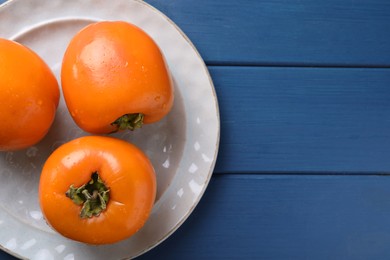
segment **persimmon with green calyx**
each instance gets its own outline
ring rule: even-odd
[[[39,184],[39,199],[42,212],[48,224],[59,233],[68,238],[88,244],[111,244],[130,237],[144,226],[149,217],[154,205],[156,194],[156,178],[153,166],[147,156],[136,146],[123,140],[105,136],[85,136],[70,141],[57,148],[48,158],[43,167]]]
[[[78,126],[85,131],[95,134],[106,134],[127,129],[134,130],[145,124],[157,122],[166,116],[172,108],[174,97],[174,88],[170,72],[164,57],[158,45],[147,33],[135,25],[122,21],[104,21],[91,24],[79,31],[71,40],[67,48],[62,61],[61,78],[64,99],[72,117]]]
[[[0,38],[0,123],[0,151],[21,150],[36,144],[47,134],[54,120],[57,108],[59,102],[60,92],[57,80],[45,61],[32,50],[22,44],[6,39]]]

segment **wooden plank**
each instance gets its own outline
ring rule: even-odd
[[[189,218],[174,234],[156,248],[142,256],[139,259],[255,259],[362,259],[390,259],[390,225],[389,221],[390,209],[390,176],[317,176],[279,175],[218,175],[213,177],[201,201]],[[0,259],[15,259],[2,252],[0,252]]]
[[[163,1],[159,0],[145,0],[149,3],[162,11],[176,23],[189,37],[193,41],[208,64],[236,64],[322,66],[390,66],[390,2],[385,0],[360,0],[350,1],[330,0],[326,1],[316,0],[282,0],[242,1],[230,0],[220,1],[198,0]]]
[[[358,173],[381,173],[390,171],[390,69],[352,69],[306,68],[218,67],[211,66],[209,69],[215,84],[221,113],[221,143],[215,172],[285,172]]]
[[[138,259],[285,259],[390,259],[390,224],[389,220],[390,210],[390,180],[388,176],[255,176],[223,175],[213,178],[203,199],[190,217],[177,232],[159,246]]]
[[[147,0],[147,2],[162,11],[176,23],[189,37],[194,43],[207,63],[211,65],[220,64],[277,65],[302,66],[355,66],[386,67],[390,66],[390,2],[385,0],[365,0],[345,1],[333,0],[326,1],[316,0],[283,0],[243,1],[227,0],[223,1],[193,0],[168,1],[154,0]],[[0,4],[6,1],[0,0]]]

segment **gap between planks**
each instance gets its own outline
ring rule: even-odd
[[[388,173],[382,172],[384,173],[378,172],[285,172],[281,171],[275,172],[268,171],[270,172],[255,171],[257,172],[248,172],[242,171],[244,172],[214,172],[212,177],[235,176],[239,176],[248,178],[255,177],[277,177],[300,176],[304,177],[307,176],[317,176],[321,177],[332,176],[340,176],[338,177],[347,176],[357,177],[360,176],[381,176],[385,177],[390,176],[390,172]]]
[[[355,64],[316,64],[294,63],[268,63],[246,62],[211,62],[209,61],[205,63],[209,67],[257,67],[280,68],[316,68],[320,69],[322,68],[327,69],[331,68],[332,69],[338,69],[336,68],[345,69],[390,69],[390,65],[377,65],[369,64],[365,65],[361,64],[353,65]]]

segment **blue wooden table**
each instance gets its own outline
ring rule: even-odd
[[[218,95],[221,117],[221,140],[219,154],[213,177],[203,198],[191,216],[171,237],[138,259],[390,259],[390,130],[390,0],[263,0],[259,1],[213,0],[147,0],[175,22],[194,43],[207,64]],[[14,259],[2,251],[0,259]]]

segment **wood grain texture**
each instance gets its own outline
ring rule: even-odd
[[[236,172],[282,172],[353,173],[382,173],[390,171],[390,86],[390,69],[280,68],[250,67],[223,67],[213,66],[209,69],[215,84],[221,113],[221,143],[216,168],[217,173]]]
[[[390,180],[388,176],[268,176],[226,175],[213,177],[203,200],[183,226],[164,243],[138,259],[315,259],[319,260],[336,259],[389,259],[390,253],[390,199]]]
[[[277,66],[283,65],[298,66],[390,67],[390,2],[382,0],[331,0],[327,1],[299,0],[282,0],[244,1],[228,0],[222,1],[194,0],[173,0],[169,1],[153,0],[145,1],[160,10],[170,18],[186,33],[196,46],[207,63],[211,65],[222,64],[268,65]],[[6,1],[0,0],[0,4]]]
[[[390,253],[390,199],[390,176],[311,176],[289,175],[218,175],[213,177],[203,199],[190,217],[172,236],[151,251],[137,258],[141,260],[156,259],[294,259],[314,259],[318,260],[339,259],[351,260],[368,259],[389,259]],[[0,251],[0,259],[10,260],[14,258]]]
[[[193,41],[208,64],[239,64],[309,66],[390,66],[390,2],[382,0],[331,0],[327,1],[299,0],[282,0],[244,1],[229,0],[221,1],[197,0],[164,1],[158,0],[146,0],[151,4],[163,12],[175,22],[189,37]]]

